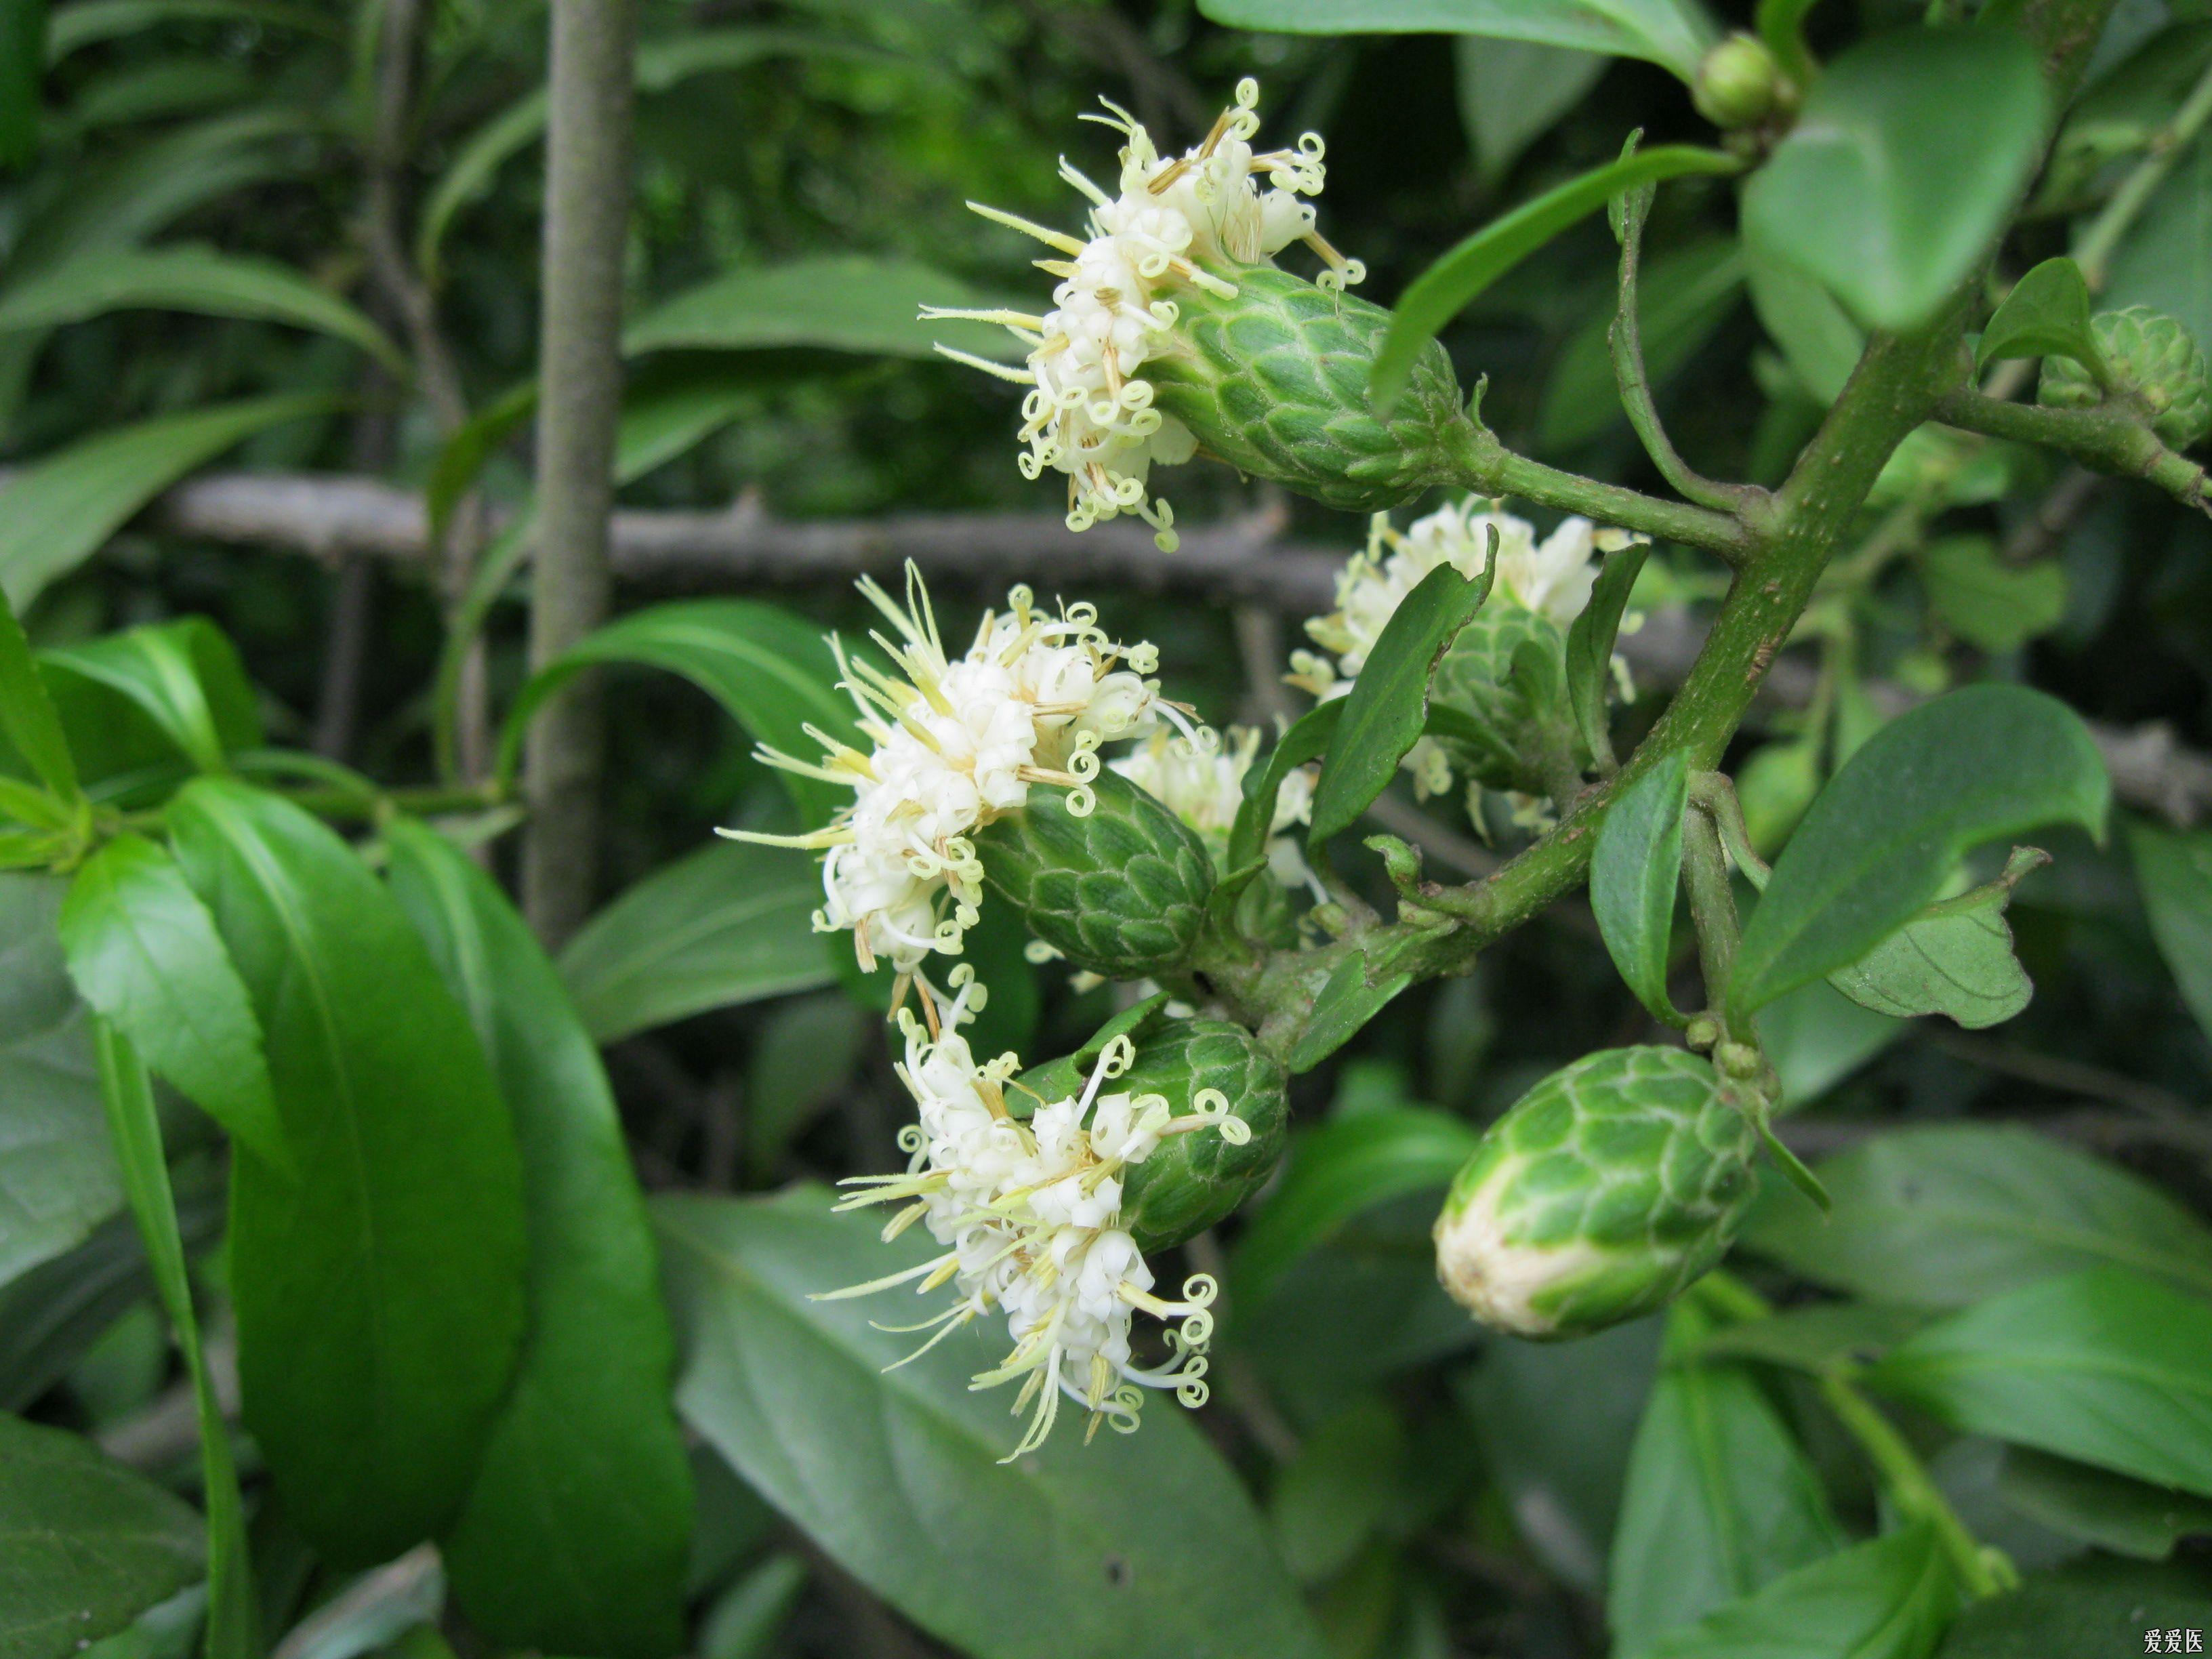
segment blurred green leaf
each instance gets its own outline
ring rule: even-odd
[[[1464,33],[1453,42],[1459,111],[1483,179],[1494,186],[1527,149],[1580,103],[1607,67],[1607,58],[1597,52]]]
[[[1019,1436],[1005,1393],[970,1391],[969,1375],[994,1363],[1004,1350],[975,1339],[946,1341],[909,1365],[886,1371],[918,1339],[876,1328],[897,1315],[859,1301],[815,1302],[810,1297],[924,1261],[933,1246],[912,1231],[887,1247],[867,1217],[830,1215],[827,1191],[802,1188],[774,1203],[672,1194],[653,1202],[687,1362],[677,1399],[684,1418],[830,1556],[929,1632],[984,1659],[1320,1659],[1322,1643],[1234,1475],[1165,1398],[1152,1402],[1137,1434],[1086,1447],[1072,1423],[1019,1463],[997,1462]]]
[[[2061,257],[2045,260],[2023,275],[1990,319],[1981,335],[1976,352],[1977,371],[2000,359],[2061,355],[2087,365],[2101,361],[2101,354],[2090,327],[2091,301],[2081,268],[2070,258]]]
[[[67,883],[46,874],[0,872],[0,1285],[79,1243],[123,1201],[108,1145],[83,1008],[67,975],[55,924]]]
[[[833,253],[770,266],[738,268],[663,301],[629,325],[623,337],[624,352],[634,355],[679,347],[728,350],[769,348],[809,348],[924,359],[934,358],[936,341],[995,360],[1018,356],[1019,344],[1003,329],[970,321],[922,322],[921,307],[1030,309],[1035,301],[989,295],[954,277],[908,259]]]
[[[148,1065],[281,1170],[293,1166],[269,1077],[259,1024],[246,991],[208,912],[166,850],[142,836],[126,832],[110,841],[77,872],[59,915],[59,930],[71,976],[85,1001],[118,1025]]]
[[[1698,0],[1201,0],[1200,13],[1228,27],[1271,33],[1338,34],[1382,33],[1473,34],[1644,58],[1666,66],[1687,82],[1706,48],[1718,38],[1718,29]]]
[[[118,631],[79,644],[49,648],[40,654],[48,675],[65,675],[108,689],[137,707],[201,771],[227,771],[232,752],[261,746],[264,735],[257,699],[235,648],[220,629],[204,617],[190,617]]]
[[[2056,559],[2022,564],[2005,562],[1990,536],[1967,534],[1938,538],[1917,552],[1916,562],[1933,611],[1946,627],[1967,643],[1995,655],[2013,651],[2055,629],[2065,617],[2068,594],[2064,568]]]
[[[1826,1557],[1778,1578],[1751,1596],[1718,1608],[1696,1625],[1675,1631],[1644,1651],[1648,1659],[1923,1659],[1934,1650],[1957,1606],[1957,1592],[1947,1559],[1927,1526],[1917,1525]]]
[[[1739,1366],[1708,1362],[1700,1348],[1712,1322],[1692,1301],[1683,1300],[1669,1312],[1666,1352],[1631,1454],[1607,1577],[1607,1619],[1620,1659],[1646,1652],[1657,1638],[1842,1547],[1845,1542],[1814,1471],[1785,1422],[1752,1376]]]
[[[1929,905],[1866,956],[1829,976],[1829,982],[1860,1006],[1881,1014],[1903,1018],[1941,1013],[1967,1030],[1980,1029],[2012,1018],[2028,1005],[2034,987],[2014,955],[2012,934],[2004,915],[2014,886],[2024,876],[2051,860],[2037,848],[2016,848],[1999,878],[1949,900]]]
[[[1850,318],[1833,295],[1816,280],[1766,252],[1754,242],[1744,246],[1746,278],[1753,307],[1767,334],[1781,351],[1790,370],[1808,396],[1822,405],[1834,402],[1865,349],[1865,331]]]
[[[797,1554],[781,1552],[769,1556],[726,1590],[707,1612],[701,1624],[696,1650],[702,1659],[763,1659],[805,1589],[810,1574],[806,1563]]]
[[[2027,1576],[2017,1589],[2004,1595],[1972,1604],[1962,1612],[1939,1650],[1938,1659],[2048,1659],[2114,1646],[2131,1653],[2148,1650],[2136,1645],[2145,1632],[2212,1627],[2212,1598],[2200,1573],[2191,1570],[2152,1568],[2136,1563],[2091,1559]]]
[[[1624,981],[1656,1019],[1680,1026],[1685,1020],[1671,1002],[1667,985],[1672,930],[1679,885],[1690,766],[1686,750],[1670,752],[1620,794],[1601,824],[1591,857],[1589,884],[1591,903],[1605,943]]]
[[[2055,1274],[2105,1264],[2125,1265],[2199,1294],[2212,1292],[2212,1231],[2159,1189],[2125,1170],[2020,1127],[1948,1124],[1892,1131],[1818,1165],[1836,1207],[1826,1219],[1792,1192],[1765,1191],[1745,1223],[1740,1243],[1815,1282],[1873,1299],[1929,1307],[1962,1306]]]
[[[179,793],[167,811],[180,865],[216,920],[261,1020],[272,1084],[300,1178],[286,1177],[242,1144],[234,1151],[229,1261],[246,1422],[262,1449],[292,1522],[334,1564],[363,1565],[387,1559],[445,1524],[459,1504],[513,1370],[524,1323],[525,1231],[520,1163],[506,1109],[467,1020],[390,895],[334,833],[287,802],[226,780],[198,779]]]
[[[278,262],[185,243],[155,249],[96,249],[17,281],[0,292],[0,332],[56,327],[121,310],[152,309],[243,319],[283,323],[326,334],[360,347],[395,372],[404,372],[404,358],[388,337],[356,307]]]
[[[1302,1583],[1320,1584],[1343,1571],[1385,1519],[1396,1499],[1407,1448],[1397,1412],[1381,1401],[1370,1398],[1338,1414],[1310,1435],[1276,1474],[1267,1501],[1267,1518],[1285,1561]]]
[[[1287,1267],[1361,1212],[1395,1197],[1423,1191],[1442,1192],[1479,1145],[1480,1135],[1472,1126],[1439,1111],[1409,1107],[1379,1107],[1295,1132],[1280,1179],[1248,1219],[1231,1257],[1231,1287],[1238,1304],[1249,1305],[1264,1301]]]
[[[817,629],[794,615],[771,605],[745,599],[702,599],[668,603],[631,613],[598,630],[531,677],[510,708],[501,737],[498,771],[501,780],[514,780],[529,723],[544,703],[586,667],[616,664],[652,666],[680,675],[712,696],[757,742],[790,756],[817,760],[821,745],[803,729],[809,722],[836,737],[854,730],[853,708],[833,689],[839,676],[834,656]],[[809,777],[779,772],[809,826],[823,824],[837,807],[849,804],[849,790]]]
[[[1745,927],[1727,998],[1739,1018],[1786,993],[1859,959],[1934,897],[1965,854],[1984,842],[2065,821],[2101,835],[2111,793],[2103,761],[2079,717],[2055,698],[2022,687],[1990,684],[1967,687],[1911,709],[1869,738],[1818,796],[1775,865],[1772,877]]]
[[[1744,189],[1742,220],[1746,240],[1769,258],[1820,280],[1862,321],[1881,328],[1910,328],[1929,318],[1988,252],[2033,171],[2049,130],[2049,100],[2038,62],[2023,35],[2009,28],[1935,30],[1915,27],[1863,41],[1832,60],[1809,89],[1797,121]]]
[[[1661,252],[1644,260],[1638,285],[1640,331],[1646,374],[1655,390],[1683,368],[1728,319],[1739,304],[1745,280],[1745,262],[1741,246],[1731,237],[1713,236]],[[1608,339],[1615,313],[1613,284],[1604,283],[1602,304],[1560,346],[1547,385],[1538,422],[1539,441],[1546,450],[1567,449],[1600,436],[1625,420]]]
[[[2127,842],[2150,927],[2185,1003],[2209,1038],[2212,1036],[2212,833],[2168,830],[2131,819],[2127,825]]]
[[[26,636],[4,592],[0,592],[0,730],[43,784],[62,803],[76,800],[81,794],[77,769],[58,714]]]
[[[1438,660],[1489,596],[1495,574],[1486,553],[1483,573],[1470,580],[1447,562],[1430,572],[1396,605],[1347,696],[1328,744],[1312,803],[1310,844],[1316,848],[1356,822],[1393,780],[1403,758],[1421,738],[1428,719],[1430,679]]]
[[[47,0],[0,0],[0,167],[12,167],[32,158],[38,148],[44,41],[48,19]]]
[[[125,1627],[142,1613],[200,1577],[204,1571],[204,1545],[199,1516],[167,1491],[107,1458],[77,1436],[0,1414],[0,1529],[9,1546],[0,1562],[0,1659],[72,1659],[87,1644]]]
[[[2212,1501],[2044,1453],[2016,1446],[2007,1449],[1999,1487],[2008,1504],[2041,1524],[2112,1553],[2145,1560],[2166,1560],[2184,1538],[2212,1536]]]
[[[2202,135],[2181,156],[2113,253],[2101,301],[2110,309],[2142,304],[2179,320],[2202,348],[2212,341],[2212,141]]]
[[[2212,1306],[2128,1268],[2106,1267],[2036,1281],[1966,1309],[1908,1339],[1866,1374],[1869,1383],[1964,1431],[1990,1435],[2162,1485],[2212,1496]]]
[[[1761,1010],[1754,1018],[1762,1048],[1775,1066],[1782,1085],[1781,1110],[1793,1110],[1817,1100],[1846,1080],[1908,1030],[1906,1024],[1862,1008],[1822,979],[1789,993]]]
[[[602,1044],[699,1012],[822,987],[834,977],[823,941],[811,932],[811,916],[822,902],[820,879],[810,857],[789,849],[722,842],[696,852],[640,881],[592,918],[562,951],[558,963],[562,980],[593,1040]]]
[[[134,33],[161,23],[183,21],[234,21],[319,36],[335,41],[344,38],[343,24],[313,5],[289,3],[287,0],[70,0],[53,9],[46,40],[47,60],[54,64],[84,46]]]
[[[0,592],[19,608],[100,550],[112,532],[170,484],[249,436],[280,422],[331,412],[339,401],[324,395],[295,395],[216,405],[109,429],[36,460],[0,487]]]
[[[1710,1332],[1698,1345],[1698,1352],[1706,1357],[1758,1360],[1818,1375],[1839,1367],[1869,1363],[1930,1321],[1928,1310],[1874,1302],[1823,1303],[1784,1310],[1771,1316],[1721,1327]]]
[[[490,878],[434,830],[403,820],[387,827],[392,892],[473,1025],[511,1115],[521,1153],[529,1240],[529,1326],[513,1384],[493,1425],[465,1503],[440,1542],[452,1591],[477,1629],[511,1646],[629,1659],[665,1659],[683,1644],[683,1589],[691,1520],[691,1491],[682,1437],[670,1406],[675,1345],[658,1291],[655,1249],[611,1093],[594,1048],[542,948]]]
[[[1721,152],[1689,146],[1665,145],[1622,156],[1546,192],[1491,222],[1444,253],[1407,288],[1395,309],[1392,325],[1370,374],[1370,394],[1379,405],[1394,401],[1421,350],[1441,330],[1499,276],[1570,226],[1632,188],[1686,174],[1728,174],[1741,170],[1739,160]]]
[[[125,1035],[103,1018],[92,1022],[104,1101],[124,1186],[163,1309],[187,1370],[198,1433],[203,1496],[207,1512],[208,1599],[207,1659],[260,1659],[259,1613],[245,1528],[244,1511],[230,1434],[204,1353],[186,1270],[186,1259],[149,1076]]]
[[[822,1109],[851,1083],[853,1071],[867,1048],[872,1023],[869,1013],[841,991],[790,1000],[763,1019],[754,1041],[746,1077],[744,1125],[746,1164],[756,1178],[765,1179],[775,1171],[790,1145]],[[997,1052],[992,1044],[976,1042],[977,1052]],[[992,1004],[998,1000],[998,984],[992,981]]]

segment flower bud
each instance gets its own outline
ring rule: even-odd
[[[1273,267],[1256,267],[1237,273],[1233,295],[1194,288],[1178,296],[1180,319],[1171,343],[1151,366],[1158,407],[1194,433],[1203,450],[1249,476],[1271,480],[1339,509],[1370,512],[1396,507],[1455,476],[1450,435],[1468,420],[1449,360],[1434,340],[1424,348],[1407,385],[1387,416],[1377,415],[1368,394],[1369,376],[1389,326],[1390,313],[1336,288],[1325,288]]]
[[[1494,601],[1476,614],[1437,663],[1431,679],[1431,703],[1468,715],[1473,725],[1442,744],[1455,769],[1486,787],[1538,795],[1548,793],[1547,757],[1563,754],[1579,762],[1587,759],[1565,702],[1565,632],[1545,614]]]
[[[1529,1338],[1565,1338],[1585,1334],[1659,1308],[1716,1264],[1732,1238],[1754,1189],[1751,1164],[1756,1134],[1750,1120],[1707,1060],[1678,1048],[1638,1046],[1591,1054],[1541,1081],[1486,1131],[1481,1145],[1455,1179],[1435,1228],[1439,1276],[1448,1291],[1486,1323]]]
[[[2212,428],[2212,398],[2203,354],[2184,325],[2172,318],[2139,306],[2093,317],[2092,331],[2122,390],[2143,404],[2156,435],[2175,449],[2185,449],[2201,441]],[[2087,368],[2069,357],[2052,356],[2044,358],[2037,400],[2048,407],[2091,407],[2100,401],[2103,394]]]
[[[1771,50],[1758,37],[1739,31],[1708,50],[1696,70],[1692,88],[1693,103],[1701,115],[1723,130],[1733,131],[1761,124],[1784,102],[1791,89]]]
[[[1197,1018],[1158,1019],[1136,1031],[1133,1065],[1114,1079],[1112,1088],[1135,1097],[1163,1096],[1176,1118],[1218,1118],[1223,1110],[1212,1097],[1226,1102],[1225,1115],[1243,1121],[1249,1133],[1240,1140],[1219,1133],[1175,1134],[1122,1174],[1121,1222],[1146,1254],[1180,1244],[1231,1215],[1264,1183],[1281,1158],[1286,1139],[1287,1073],[1245,1029],[1229,1021]],[[1081,1086],[1081,1069],[1066,1058],[1027,1073],[1006,1091],[1008,1109],[1024,1116],[1040,1097],[1050,1100]]]
[[[1119,979],[1140,979],[1180,966],[1197,939],[1215,878],[1210,859],[1199,838],[1162,804],[1114,771],[1103,770],[1076,789],[1033,785],[1024,806],[994,821],[973,837],[985,885],[1020,908],[1030,933],[1082,969]]]

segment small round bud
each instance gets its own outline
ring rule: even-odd
[[[1678,1048],[1640,1046],[1593,1053],[1540,1082],[1494,1123],[1455,1182],[1435,1228],[1439,1276],[1446,1290],[1485,1323],[1530,1338],[1563,1338],[1585,1334],[1660,1307],[1715,1265],[1730,1241],[1753,1194],[1753,1127],[1709,1061]]]
[[[1754,35],[1740,32],[1729,36],[1708,51],[1696,69],[1692,88],[1693,102],[1699,113],[1722,129],[1732,131],[1760,125],[1783,104],[1790,88],[1771,50]]]
[[[1231,298],[1195,287],[1177,295],[1182,319],[1171,343],[1146,368],[1156,378],[1158,406],[1194,433],[1202,449],[1247,475],[1270,480],[1341,510],[1370,512],[1398,506],[1456,476],[1451,436],[1468,422],[1457,385],[1443,346],[1431,340],[1389,416],[1378,415],[1368,394],[1369,376],[1390,323],[1390,313],[1338,289],[1326,289],[1276,268],[1260,266],[1237,271]]]
[[[1717,1021],[1708,1014],[1692,1017],[1685,1029],[1685,1040],[1692,1048],[1703,1052],[1710,1052],[1720,1038],[1721,1028]]]
[[[1030,930],[1079,968],[1120,979],[1143,978],[1180,966],[1197,939],[1214,882],[1213,866],[1199,837],[1160,802],[1116,772],[1106,769],[1079,790],[1034,784],[1024,807],[994,822],[974,836],[986,886],[1018,907]]]
[[[1761,1063],[1758,1049],[1743,1042],[1731,1041],[1721,1043],[1714,1056],[1722,1071],[1731,1078],[1740,1080],[1748,1079],[1756,1076]]]
[[[2158,437],[2175,449],[2185,449],[2201,441],[2212,428],[2212,392],[2203,353],[2184,325],[2172,318],[2139,306],[2098,314],[2092,319],[2092,332],[2122,391],[2142,404]],[[2070,408],[2095,406],[2105,395],[2085,367],[2069,357],[2053,356],[2044,358],[2037,401],[2050,407]]]

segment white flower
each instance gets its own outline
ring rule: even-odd
[[[1353,556],[1336,579],[1337,610],[1306,623],[1307,634],[1335,659],[1303,651],[1292,653],[1291,681],[1324,702],[1346,695],[1401,603],[1424,578],[1447,563],[1471,580],[1482,572],[1494,532],[1498,574],[1487,605],[1510,604],[1547,617],[1564,632],[1588,604],[1598,569],[1595,556],[1645,539],[1630,532],[1595,526],[1586,519],[1570,517],[1540,544],[1534,526],[1486,499],[1472,496],[1439,508],[1399,532],[1382,514],[1374,516],[1366,550]],[[1422,796],[1441,793],[1450,787],[1451,767],[1444,750],[1431,739],[1423,738],[1405,759]]]
[[[976,1389],[1022,1381],[1012,1410],[1033,1414],[1007,1462],[1036,1449],[1050,1433],[1063,1395],[1122,1432],[1135,1429],[1145,1389],[1172,1389],[1187,1407],[1204,1404],[1214,1281],[1194,1274],[1175,1302],[1153,1295],[1154,1275],[1120,1218],[1122,1171],[1150,1157],[1166,1137],[1211,1129],[1237,1143],[1250,1134],[1218,1091],[1201,1091],[1195,1112],[1174,1116],[1164,1096],[1105,1092],[1104,1085],[1127,1070],[1134,1053],[1126,1035],[1108,1045],[1079,1095],[1039,1104],[1025,1123],[1010,1113],[1003,1091],[1020,1063],[1012,1053],[978,1065],[958,1027],[983,1000],[967,963],[951,976],[963,988],[933,1036],[909,1010],[900,1013],[907,1052],[897,1071],[918,1104],[919,1121],[901,1134],[912,1159],[904,1176],[855,1178],[844,1183],[865,1188],[837,1207],[901,1204],[883,1233],[887,1241],[919,1221],[945,1249],[919,1267],[816,1298],[854,1297],[916,1279],[922,1295],[951,1285],[957,1299],[936,1316],[903,1331],[934,1330],[910,1360],[977,1317],[1002,1313],[1012,1346],[1004,1361],[973,1378]],[[1131,1337],[1138,1310],[1170,1323],[1167,1361],[1150,1369],[1136,1363]]]
[[[1243,802],[1245,779],[1256,757],[1261,734],[1257,729],[1230,726],[1225,746],[1202,727],[1198,743],[1158,728],[1144,743],[1107,764],[1161,801],[1205,842],[1218,864],[1225,855],[1228,840]],[[1314,886],[1316,882],[1296,842],[1284,832],[1310,820],[1314,778],[1311,769],[1302,767],[1287,773],[1277,795],[1267,847],[1271,873],[1285,886]]]
[[[723,830],[732,838],[823,850],[824,907],[813,918],[817,932],[853,931],[856,957],[865,971],[886,958],[901,975],[913,973],[933,951],[957,955],[965,931],[977,919],[982,890],[974,832],[1025,805],[1032,783],[1066,787],[1070,812],[1088,814],[1099,744],[1148,731],[1158,714],[1182,723],[1146,678],[1158,659],[1151,645],[1116,646],[1098,629],[1091,605],[1065,606],[1057,617],[1038,610],[1027,587],[1012,589],[1006,612],[986,612],[965,653],[948,658],[918,572],[910,562],[903,607],[866,578],[858,585],[898,635],[871,635],[904,678],[847,654],[840,641],[830,640],[870,753],[807,727],[827,751],[822,763],[802,761],[762,746],[759,757],[777,767],[854,789],[855,799],[826,828],[794,837]]]
[[[1103,99],[1108,115],[1089,117],[1124,134],[1116,194],[1110,196],[1063,159],[1060,175],[1094,204],[1081,239],[972,203],[975,212],[1036,238],[1065,258],[1037,262],[1060,280],[1048,313],[924,307],[923,319],[959,318],[1004,325],[1030,348],[1025,368],[1015,370],[940,346],[945,356],[1030,388],[1023,406],[1021,471],[1032,479],[1052,469],[1067,477],[1069,527],[1079,531],[1127,511],[1152,525],[1164,550],[1176,546],[1171,507],[1148,495],[1150,467],[1188,461],[1197,445],[1188,428],[1153,406],[1154,387],[1139,371],[1170,348],[1179,313],[1172,295],[1192,286],[1233,298],[1237,270],[1267,263],[1292,241],[1304,241],[1327,262],[1322,285],[1340,287],[1362,280],[1364,267],[1340,256],[1316,234],[1314,208],[1299,198],[1318,194],[1324,182],[1322,139],[1309,132],[1294,149],[1255,153],[1257,84],[1248,77],[1202,143],[1179,158],[1162,158],[1145,127],[1126,111]]]

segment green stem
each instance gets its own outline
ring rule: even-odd
[[[1763,892],[1771,871],[1753,848],[1741,805],[1730,779],[1724,773],[1711,772],[1693,775],[1691,787],[1692,802],[1711,817],[1724,852],[1755,889]]]
[[[2198,510],[2206,510],[2206,469],[2167,448],[2141,416],[2123,406],[2107,404],[2087,409],[2054,409],[1994,398],[1970,387],[1958,387],[1942,398],[1934,411],[1937,419],[1962,429],[2013,441],[2033,444],[2059,451],[2088,469],[2114,476],[2144,479]]]
[[[2000,1553],[1983,1548],[1937,1486],[1924,1465],[1890,1421],[1842,1374],[1832,1371],[1820,1376],[1820,1387],[1823,1398],[1875,1468],[1890,1498],[1900,1514],[1929,1523],[1968,1594],[1978,1600],[1996,1595],[2017,1584],[2018,1577]]]
[[[258,1618],[233,1447],[204,1353],[192,1303],[183,1244],[148,1073],[137,1052],[119,1030],[96,1015],[91,1023],[104,1104],[121,1177],[162,1307],[168,1318],[191,1382],[199,1433],[203,1483],[208,1516],[210,1573],[206,1659],[252,1659],[259,1653]]]
[[[2118,245],[2191,141],[2212,119],[2212,69],[2208,69],[2197,82],[2166,129],[2151,139],[2148,153],[2115,191],[2078,242],[2074,255],[2092,292],[2101,289],[2108,274],[2109,262]]]
[[[1731,1036],[1723,1012],[1741,930],[1727,859],[1714,817],[1694,802],[1684,815],[1683,872],[1710,1013],[1720,1022],[1724,1034]]]

